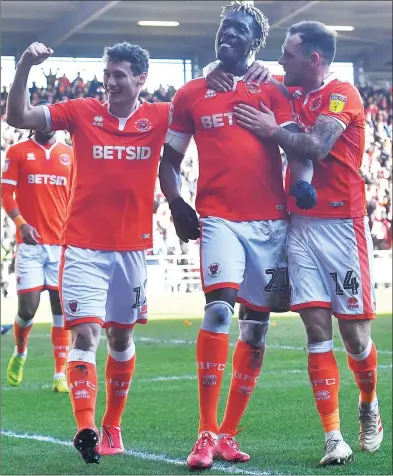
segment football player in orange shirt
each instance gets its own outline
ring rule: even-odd
[[[78,429],[73,443],[87,463],[99,463],[101,454],[110,455],[124,452],[120,426],[135,365],[135,346],[132,339],[135,322],[145,323],[147,318],[145,250],[152,247],[152,215],[155,183],[159,158],[168,123],[169,103],[139,104],[138,96],[146,80],[149,66],[148,52],[138,46],[127,43],[118,44],[105,50],[104,85],[109,99],[104,103],[92,98],[77,99],[48,106],[27,107],[24,100],[27,81],[31,66],[40,64],[53,54],[53,50],[40,43],[33,43],[25,52],[17,65],[15,77],[9,93],[7,112],[8,123],[16,127],[40,130],[68,130],[71,134],[76,165],[75,182],[65,223],[60,271],[60,290],[66,325],[71,330],[72,344],[67,363],[67,378],[72,406]],[[102,424],[101,444],[95,421],[97,386],[96,353],[101,333],[101,327],[105,327],[108,344],[108,355],[106,369],[106,387],[107,405]]]
[[[279,62],[285,70],[284,83],[293,93],[293,103],[296,119],[303,133],[290,133],[277,126],[274,112],[263,105],[260,111],[243,104],[235,110],[235,115],[243,127],[262,138],[269,138],[301,157],[312,158],[314,163],[313,183],[318,191],[318,203],[312,211],[295,209],[293,201],[289,196],[289,208],[291,219],[288,241],[289,275],[292,290],[291,309],[299,312],[307,331],[308,369],[317,408],[325,433],[325,453],[320,465],[342,463],[353,458],[353,452],[341,435],[338,397],[340,378],[333,350],[332,314],[338,319],[338,327],[347,352],[348,366],[353,373],[359,392],[359,444],[362,451],[373,452],[378,450],[384,437],[376,392],[377,376],[377,350],[371,338],[371,320],[375,319],[375,286],[373,276],[373,246],[366,212],[365,185],[359,171],[363,157],[365,138],[365,123],[363,105],[359,92],[348,81],[341,81],[329,70],[336,53],[336,34],[320,22],[304,21],[289,27]],[[288,186],[292,180],[288,175]]]
[[[209,88],[204,78],[194,79],[178,90],[171,105],[170,120],[160,172],[161,189],[169,202],[178,236],[185,241],[198,238],[201,233],[201,276],[206,299],[205,314],[196,345],[200,416],[198,439],[187,460],[190,469],[206,469],[211,467],[215,456],[229,462],[247,462],[251,456],[240,450],[235,435],[259,376],[264,356],[270,310],[287,310],[288,293],[286,252],[287,220],[285,193],[283,186],[281,154],[278,147],[265,140],[260,140],[237,125],[233,118],[233,107],[244,101],[258,107],[261,100],[267,101],[276,113],[282,128],[294,126],[292,110],[286,89],[278,82],[260,86],[246,83],[242,77],[247,70],[249,57],[265,43],[269,26],[267,20],[260,10],[239,2],[234,2],[223,8],[216,38],[216,52],[224,70],[238,77],[231,93],[219,94]],[[197,143],[200,169],[196,205],[199,215],[180,197],[180,166],[192,135]],[[229,350],[228,334],[236,301],[244,303],[246,308],[239,321],[240,336],[234,351],[232,381],[223,422],[218,426],[217,411],[223,377]]]
[[[68,392],[65,371],[69,346],[69,331],[65,329],[59,295],[59,274],[61,231],[70,196],[73,168],[73,154],[70,146],[56,142],[55,132],[45,133],[36,131],[33,137],[12,146],[8,149],[2,176],[2,206],[16,225],[17,242],[16,263],[16,277],[18,300],[18,312],[15,318],[14,331],[16,348],[7,368],[7,379],[10,385],[17,386],[22,382],[24,365],[26,361],[28,340],[34,317],[38,308],[42,291],[48,289],[53,317],[53,321],[51,334],[55,364],[55,372],[53,380],[53,392]]]

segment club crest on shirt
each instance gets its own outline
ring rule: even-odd
[[[145,118],[141,119],[139,119],[139,120],[135,122],[135,125],[136,129],[142,132],[146,132],[150,130],[152,127],[151,121]]]
[[[344,109],[347,101],[347,97],[339,94],[331,94],[330,99],[329,110],[334,113],[341,113]]]
[[[214,278],[218,276],[221,272],[221,268],[220,264],[215,262],[216,263],[213,263],[208,266],[208,273],[210,277]]]
[[[4,165],[3,168],[3,173],[7,172],[9,167],[10,161],[9,159],[5,159]]]
[[[66,154],[61,154],[59,157],[60,163],[66,166],[69,166],[71,162],[70,156]]]
[[[315,98],[311,101],[309,108],[310,111],[315,111],[319,109],[321,107],[322,103],[322,96],[319,96]]]
[[[245,86],[247,90],[251,93],[255,94],[261,92],[261,88],[255,83],[249,83],[251,84],[246,83]]]
[[[68,302],[66,307],[67,307],[68,312],[74,315],[75,315],[79,312],[80,306],[79,308],[79,304],[76,300],[72,300]]]

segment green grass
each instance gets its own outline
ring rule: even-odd
[[[182,320],[153,320],[148,325],[136,327],[137,366],[122,424],[126,448],[140,453],[102,458],[100,465],[86,465],[72,446],[67,446],[73,439],[75,426],[68,395],[52,393],[49,387],[52,377],[52,355],[48,324],[36,324],[32,330],[24,380],[19,388],[10,388],[6,381],[6,368],[13,349],[12,334],[1,336],[2,428],[15,436],[2,435],[1,474],[188,474],[187,469],[183,463],[195,441],[198,417],[197,390],[196,380],[190,377],[195,374],[195,340],[201,320],[192,320],[192,326],[185,326]],[[317,464],[323,453],[323,435],[306,372],[307,354],[302,348],[305,340],[304,328],[298,318],[278,317],[269,331],[267,352],[261,377],[241,425],[245,429],[238,437],[242,448],[251,454],[251,463],[235,467],[244,471],[283,474],[392,474],[392,369],[392,321],[391,316],[379,316],[373,326],[373,338],[379,350],[379,370],[378,391],[385,436],[381,450],[373,455],[361,453],[358,448],[357,391],[352,374],[348,369],[341,341],[336,337],[335,345],[341,350],[336,353],[341,371],[340,409],[343,435],[356,453],[355,461],[347,465],[320,469]],[[102,340],[98,356],[100,388],[97,407],[97,424],[103,415],[105,400],[103,383],[106,354],[106,344]],[[228,363],[220,407],[220,418],[223,413],[230,380],[230,361]],[[228,474],[232,471],[229,465],[220,462],[208,474]],[[32,435],[48,436],[62,441],[38,441],[27,438]],[[237,324],[234,319],[231,330],[231,343],[235,344],[237,336]],[[154,455],[166,455],[168,462],[153,461]],[[152,381],[158,377],[184,377],[185,379]],[[175,339],[183,341],[178,343],[169,342]]]

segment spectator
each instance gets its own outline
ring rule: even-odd
[[[52,70],[50,67],[48,75],[46,75],[43,68],[41,68],[46,78],[47,82],[47,91],[52,91],[54,90],[57,77],[57,74],[59,70],[59,67],[56,72],[57,73],[52,74]]]
[[[90,81],[88,88],[87,95],[90,97],[95,97],[101,88],[103,88],[103,83],[99,81],[98,80],[95,74],[94,77],[92,81]]]

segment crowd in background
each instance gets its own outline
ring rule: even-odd
[[[366,118],[366,146],[361,171],[366,184],[367,209],[375,249],[390,249],[392,244],[392,198],[391,194],[392,178],[392,89],[379,89],[369,86],[359,88],[364,102]],[[92,97],[102,100],[106,99],[103,84],[95,77],[90,81],[85,81],[79,73],[72,81],[64,75],[58,78],[57,73],[50,70],[46,75],[47,86],[44,90],[33,83],[30,92],[31,103],[35,105],[43,101],[56,102],[78,97]],[[154,207],[154,247],[149,254],[160,255],[188,254],[197,257],[200,245],[196,242],[183,243],[179,241],[175,232],[168,205],[159,188],[157,179]],[[183,182],[181,196],[194,207],[198,174],[198,162],[195,144],[191,143],[182,166]],[[5,123],[5,110],[8,93],[5,86],[1,93],[1,161],[3,166],[6,151],[9,146],[26,138],[29,132],[12,128]],[[170,101],[175,92],[175,88],[160,86],[155,92],[142,91],[140,97],[141,102],[159,102]],[[14,245],[12,221],[5,219],[2,229],[2,256],[11,254]],[[70,144],[68,133],[60,132],[57,139]]]

